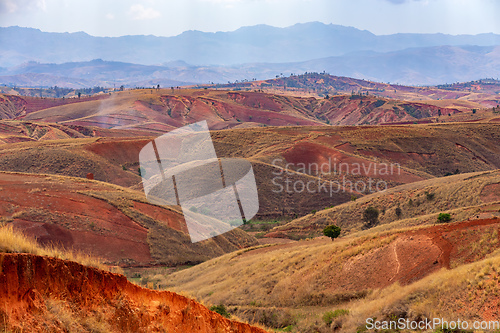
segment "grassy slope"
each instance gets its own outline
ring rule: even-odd
[[[271,235],[300,236],[321,235],[324,227],[333,224],[340,226],[345,234],[364,230],[363,211],[370,206],[377,208],[381,213],[379,217],[379,226],[370,231],[384,231],[397,228],[435,223],[439,213],[446,212],[451,214],[454,221],[466,220],[485,212],[492,212],[494,204],[482,201],[482,191],[487,185],[500,183],[500,171],[494,171],[468,174],[464,174],[432,179],[399,186],[386,191],[369,195],[347,203],[296,219],[283,226],[277,227],[271,230]],[[396,216],[396,210],[399,206],[401,210],[401,217]]]
[[[489,318],[488,306],[493,305],[493,311],[499,311],[496,302],[500,286],[497,272],[500,268],[498,232],[499,226],[497,222],[484,228],[466,227],[456,231],[443,233],[442,237],[454,242],[451,260],[454,268],[447,270],[435,266],[424,274],[422,280],[401,286],[393,281],[385,282],[379,278],[386,275],[385,269],[395,269],[390,257],[393,250],[427,229],[409,229],[336,240],[319,239],[299,242],[292,245],[256,248],[227,255],[170,275],[156,277],[175,291],[185,291],[209,304],[227,304],[230,310],[250,320],[270,324],[263,313],[271,314],[276,311],[289,314],[274,322],[275,325],[292,324],[293,332],[304,332],[308,327],[326,328],[320,317],[326,312],[338,309],[349,309],[350,315],[339,319],[344,328],[341,332],[353,332],[369,317],[385,318],[389,319],[393,316],[411,318],[431,318],[437,315],[450,319],[463,318]],[[406,262],[401,261],[401,267],[406,267],[413,273],[412,263],[422,251],[429,252],[432,248],[423,247],[406,254]],[[474,263],[463,265],[465,256]],[[433,228],[454,228],[455,224]],[[406,253],[399,250],[400,261]],[[433,267],[431,261],[427,267]],[[493,260],[480,261],[486,258]]]

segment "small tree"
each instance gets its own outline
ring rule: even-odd
[[[335,238],[339,237],[339,236],[341,232],[341,228],[337,226],[333,225],[331,225],[324,228],[323,233],[325,236],[330,237],[333,242]]]
[[[374,226],[378,224],[378,222],[379,212],[377,208],[371,206],[366,209],[365,210],[363,214],[363,219],[365,222],[365,227],[369,228]]]

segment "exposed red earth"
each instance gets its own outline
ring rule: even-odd
[[[42,244],[51,244],[80,252],[88,253],[104,259],[108,263],[125,266],[141,266],[156,265],[160,263],[175,265],[187,262],[199,262],[218,255],[258,243],[254,238],[237,229],[223,236],[201,243],[191,243],[181,211],[153,206],[146,201],[142,193],[128,190],[92,180],[53,176],[6,173],[0,173],[0,215],[17,230],[35,238]]]
[[[106,332],[174,332],[183,333],[187,332],[214,333],[266,333],[263,329],[227,319],[190,299],[168,291],[155,291],[142,288],[127,281],[124,276],[81,265],[73,262],[27,254],[7,254],[1,253],[0,261],[0,329],[27,332],[43,331],[60,332],[77,329]]]
[[[474,220],[426,227],[397,234],[396,238],[388,244],[351,257],[343,263],[340,270],[331,268],[327,273],[328,279],[319,271],[310,273],[319,277],[326,288],[331,292],[360,291],[368,289],[384,288],[398,281],[403,286],[419,280],[428,275],[442,268],[450,269],[460,264],[465,264],[482,259],[488,254],[500,247],[498,233],[500,229],[500,219],[494,219]],[[288,248],[292,250],[305,244],[299,242],[286,242],[288,243],[253,250],[242,254],[242,259],[246,256],[257,256]],[[472,245],[478,242],[486,234],[494,235],[485,251],[475,251]],[[323,238],[318,238],[308,242],[308,245],[322,244],[332,242]]]
[[[461,222],[424,228],[399,234],[396,239],[389,244],[363,255],[359,255],[351,258],[343,265],[342,271],[338,273],[338,281],[330,287],[349,291],[362,290],[368,288],[381,288],[386,287],[395,282],[406,285],[419,280],[428,275],[442,268],[449,269],[458,265],[473,262],[484,258],[483,256],[498,248],[498,232],[500,228],[500,219],[487,219]],[[479,253],[472,248],[471,244],[478,242],[485,232],[497,235],[497,239],[492,242],[495,246],[488,248],[487,253]]]
[[[70,125],[87,126],[125,130],[141,130],[153,132],[163,132],[205,119],[212,130],[252,126],[303,126],[326,125],[356,125],[424,122],[439,122],[439,115],[458,114],[463,112],[455,108],[445,108],[428,104],[387,99],[373,96],[351,95],[340,95],[324,98],[283,96],[251,91],[232,92],[224,91],[184,89],[173,92],[169,90],[142,90],[115,92],[106,98],[85,100],[44,109],[15,117],[28,121],[40,121]]]

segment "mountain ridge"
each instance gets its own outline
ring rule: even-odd
[[[500,45],[500,35],[492,34],[465,35],[427,34],[412,34],[376,35],[368,31],[338,25],[309,22],[282,28],[266,26],[257,26],[243,27],[234,31],[213,33],[190,31],[171,37],[159,37],[152,35],[138,35],[114,37],[95,37],[84,32],[68,33],[60,33],[44,32],[38,29],[18,27],[0,27],[0,41],[3,49],[0,55],[0,67],[11,67],[31,60],[43,62],[54,62],[58,63],[80,61],[88,61],[96,58],[150,65],[171,61],[182,60],[195,65],[231,65],[256,62],[294,62],[341,55],[356,51],[369,50],[384,52],[400,50],[411,47],[423,47],[443,45],[476,45],[483,46]]]
[[[497,76],[500,71],[500,46],[437,46],[422,48],[412,48],[386,53],[371,51],[363,51],[341,56],[321,58],[300,62],[278,63],[260,62],[248,63],[236,66],[199,66],[190,64],[184,61],[166,61],[161,65],[145,65],[116,61],[109,61],[98,58],[89,61],[62,63],[63,64],[30,62],[13,67],[0,69],[0,84],[11,86],[38,87],[47,87],[54,86],[75,88],[122,85],[126,87],[174,86],[214,83],[225,83],[248,80],[264,80],[290,73],[321,72],[328,72],[335,75],[380,82],[388,82],[406,85],[435,85],[470,81]]]

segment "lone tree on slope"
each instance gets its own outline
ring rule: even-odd
[[[341,228],[337,226],[333,225],[331,225],[324,228],[323,233],[325,236],[330,237],[333,242],[335,238],[339,237],[339,236],[341,232]]]

